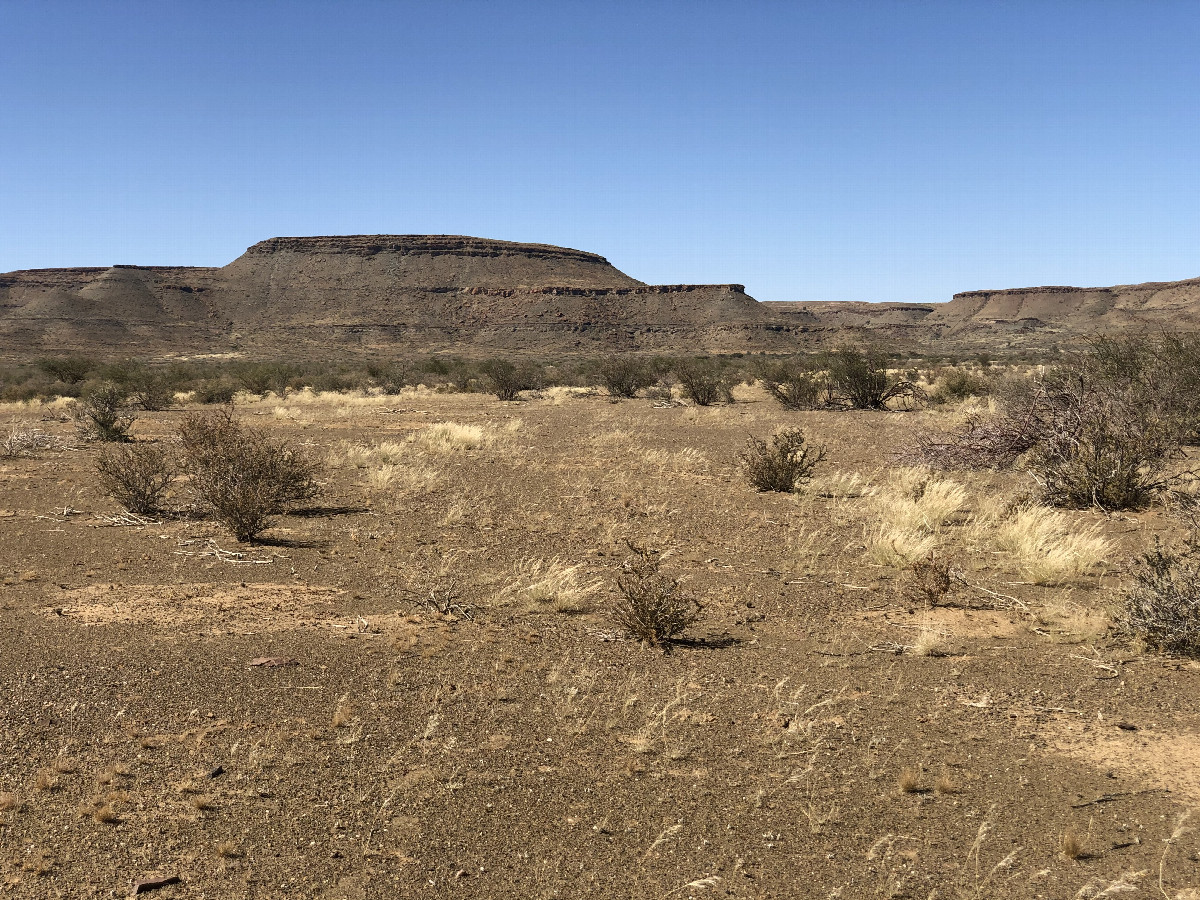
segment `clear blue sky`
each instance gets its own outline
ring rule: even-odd
[[[599,252],[629,274],[648,282],[743,282],[761,300],[947,300],[954,291],[1039,284],[1105,284],[1200,277],[1200,5],[1195,2],[749,2],[149,2],[0,0],[0,269],[121,263],[224,265],[255,241],[277,235],[357,233],[455,233],[558,244]]]

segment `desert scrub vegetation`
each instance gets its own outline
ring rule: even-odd
[[[209,512],[240,541],[250,541],[257,537],[288,504],[314,497],[318,492],[316,478],[319,472],[318,464],[303,452],[239,422],[227,410],[214,414],[188,416],[180,426],[178,437],[180,470],[189,477],[189,489],[197,505]]]
[[[708,406],[721,402],[732,402],[732,385],[723,372],[712,361],[701,359],[693,359],[679,361],[674,368],[674,374],[685,397],[699,406]]]
[[[781,430],[772,436],[770,443],[751,436],[739,458],[748,481],[758,492],[793,492],[801,484],[811,478],[816,466],[826,458],[826,447],[807,445],[803,431],[794,428]]]
[[[593,597],[604,587],[599,579],[588,579],[581,564],[570,564],[557,557],[549,559],[525,559],[514,565],[514,579],[502,593],[502,597],[515,597],[522,601],[527,611],[551,610],[562,614],[575,614],[587,612],[591,609]]]
[[[661,573],[662,553],[631,543],[632,555],[625,560],[617,578],[618,598],[613,606],[612,619],[629,636],[651,646],[664,645],[675,639],[701,618],[703,610],[699,603],[684,590],[680,579]]]
[[[1100,338],[1037,381],[1010,383],[1001,393],[1000,413],[992,416],[974,416],[949,435],[922,435],[908,456],[940,468],[1024,468],[1038,484],[1042,500],[1054,506],[1077,507],[1095,506],[1110,510],[1142,508],[1155,501],[1179,495],[1178,487],[1197,475],[1174,464],[1182,455],[1182,444],[1195,438],[1200,404],[1200,342],[1195,338],[1165,337],[1157,339],[1139,338]]]
[[[878,350],[845,346],[807,360],[793,359],[768,368],[760,379],[767,392],[787,409],[799,410],[816,409],[872,409],[909,408],[925,399],[924,391],[910,378],[896,375],[889,369],[887,355]]]
[[[129,432],[135,418],[131,410],[125,390],[114,382],[106,381],[85,393],[82,398],[73,402],[69,408],[69,413],[81,437],[88,441],[113,442],[130,441]]]
[[[479,370],[484,379],[489,391],[502,401],[513,401],[519,399],[520,392],[539,389],[545,381],[541,369],[530,363],[515,364],[503,359],[491,359],[481,364]]]
[[[638,391],[654,383],[654,375],[649,365],[639,359],[627,356],[613,356],[601,364],[599,371],[600,380],[612,399],[630,399],[636,397]]]
[[[1135,584],[1124,592],[1122,608],[1118,617],[1118,625],[1156,650],[1167,654],[1200,658],[1200,547],[1193,536],[1181,552],[1166,551],[1157,538],[1153,550],[1144,554],[1135,575]]]
[[[152,444],[127,444],[104,449],[98,456],[95,466],[99,486],[128,511],[142,515],[152,514],[159,511],[164,496],[176,473],[176,466],[172,452]]]
[[[39,428],[12,423],[8,430],[0,439],[0,459],[14,459],[19,457],[30,456],[38,452],[54,449],[59,446],[59,441],[55,436]]]

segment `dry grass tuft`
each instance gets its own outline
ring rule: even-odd
[[[1072,860],[1078,860],[1082,858],[1086,858],[1086,854],[1082,840],[1073,828],[1068,828],[1061,837],[1059,849],[1063,856]]]
[[[0,812],[10,811],[15,812],[19,811],[22,804],[17,794],[8,792],[0,792]]]
[[[1040,505],[1029,505],[1016,510],[1009,518],[998,525],[993,540],[998,549],[1012,553],[1030,580],[1038,585],[1057,584],[1080,576],[1104,560],[1112,551],[1112,544],[1098,533],[1098,526],[1082,527],[1068,515]]]
[[[517,578],[501,593],[521,597],[529,610],[549,609],[566,614],[574,614],[586,612],[592,608],[591,599],[603,586],[601,580],[586,579],[583,566],[579,564],[571,565],[557,557],[548,560],[534,559],[523,560],[514,567]]]
[[[939,657],[947,655],[949,650],[944,634],[930,628],[922,628],[918,633],[917,637],[913,644],[906,648],[908,653],[922,657]]]
[[[909,794],[920,792],[920,771],[913,767],[906,767],[900,773],[897,784],[899,789],[902,793]]]
[[[932,555],[937,547],[937,535],[947,520],[966,505],[968,497],[965,489],[958,483],[937,477],[927,470],[905,467],[890,472],[887,483],[878,489],[871,498],[871,507],[881,523],[873,529],[866,529],[867,559],[874,564],[898,567],[906,567]]]
[[[447,422],[441,422],[429,425],[414,436],[414,443],[423,450],[435,455],[447,455],[457,452],[484,449],[494,443],[495,435],[491,430],[482,426]]]
[[[237,858],[240,854],[236,844],[231,841],[220,841],[216,846],[216,853],[219,858],[226,859]]]
[[[961,792],[961,785],[949,773],[943,772],[936,780],[934,786],[934,791],[940,795],[952,795]]]
[[[351,724],[354,718],[353,713],[353,705],[344,697],[335,710],[331,719],[331,727],[338,728],[346,727]]]
[[[43,792],[50,792],[56,790],[59,786],[59,781],[54,771],[48,768],[44,768],[39,770],[36,775],[34,786],[36,791]]]

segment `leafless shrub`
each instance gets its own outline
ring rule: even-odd
[[[73,401],[69,408],[70,414],[81,436],[87,441],[125,442],[130,440],[129,430],[135,420],[123,389],[112,382],[104,382],[79,400]]]
[[[751,436],[739,458],[748,480],[755,489],[761,492],[769,491],[788,492],[794,491],[799,483],[810,478],[816,466],[825,458],[826,450],[824,446],[806,446],[805,437],[800,429],[784,429],[774,435],[769,443]]]
[[[1118,624],[1159,651],[1173,655],[1200,657],[1200,547],[1192,541],[1182,552],[1176,553],[1165,550],[1157,538],[1153,550],[1143,555],[1140,570],[1135,573],[1135,584],[1125,592],[1123,607],[1118,619]]]
[[[318,464],[301,451],[274,440],[261,431],[241,424],[227,410],[213,415],[194,415],[184,420],[179,431],[181,470],[190,477],[190,490],[200,506],[207,509],[241,541],[251,541],[268,526],[272,517],[290,503],[311,498],[317,494]]]
[[[144,515],[156,512],[168,487],[176,473],[176,466],[171,453],[154,444],[132,444],[107,449],[101,452],[95,465],[100,487],[128,511]]]
[[[701,618],[702,608],[698,602],[686,594],[679,580],[661,573],[661,553],[630,543],[632,555],[625,560],[617,580],[617,586],[621,596],[615,605],[612,614],[614,621],[632,637],[652,646],[668,643]]]
[[[922,436],[901,458],[940,468],[1008,468],[1021,460],[1041,486],[1044,501],[1057,506],[1097,506],[1107,509],[1139,508],[1171,492],[1176,483],[1193,473],[1170,473],[1168,467],[1196,420],[1189,387],[1181,387],[1169,360],[1158,360],[1151,343],[1100,340],[1087,351],[1040,382],[1004,392],[1001,413],[991,418],[972,418],[954,434]]]
[[[55,449],[59,443],[56,437],[35,427],[23,427],[14,423],[10,428],[8,434],[0,438],[0,458],[9,459],[25,456],[30,456],[39,451]]]
[[[842,347],[831,354],[826,361],[830,391],[831,405],[842,405],[857,409],[887,409],[890,402],[898,400],[908,403],[924,400],[924,394],[914,383],[906,379],[893,377],[887,370],[885,357],[876,351],[865,351],[850,347]]]

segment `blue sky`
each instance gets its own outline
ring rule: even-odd
[[[224,265],[257,240],[276,235],[359,233],[452,233],[558,244],[601,253],[632,276],[650,282],[741,282],[760,300],[948,300],[954,291],[1039,284],[1095,285],[1200,277],[1200,5],[1193,2],[702,2],[339,2],[0,2],[0,269],[121,263]]]

